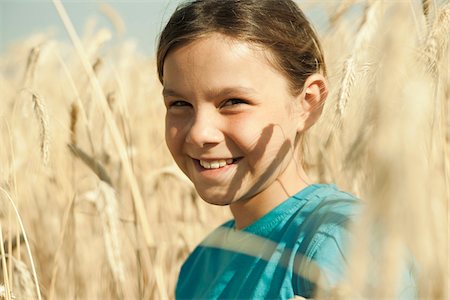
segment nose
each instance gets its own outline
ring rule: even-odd
[[[186,136],[186,142],[200,147],[204,147],[208,145],[212,145],[220,143],[223,139],[223,134],[219,127],[218,120],[213,116],[204,112],[199,112],[199,110],[196,114],[192,124],[190,128],[188,128],[188,132]]]

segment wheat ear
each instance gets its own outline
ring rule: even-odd
[[[125,295],[126,289],[124,282],[125,282],[125,269],[121,252],[121,243],[119,239],[119,226],[118,222],[119,218],[118,207],[118,203],[115,190],[108,184],[100,180],[99,185],[99,196],[97,200],[96,205],[101,221],[106,252],[109,265],[116,283],[121,288],[118,291],[121,298]]]
[[[437,76],[437,67],[441,58],[443,54],[447,49],[449,41],[450,29],[450,1],[439,10],[438,16],[431,30],[427,39],[423,53],[426,63],[428,66],[428,70],[432,75]]]
[[[432,0],[422,0],[422,10],[426,20],[426,21],[429,26],[430,20],[430,14],[432,7]]]
[[[7,294],[6,287],[2,284],[0,284],[0,299],[4,299],[8,296],[6,296]]]
[[[81,116],[82,121],[86,129],[85,131],[87,135],[89,142],[91,150],[94,154],[95,149],[94,148],[91,134],[90,134],[92,130],[88,120],[87,115],[85,110],[81,99],[72,76],[71,76],[66,64],[57,51],[56,56],[58,60],[59,61],[63,71],[66,76],[70,86],[75,96],[75,103],[77,110],[77,117]]]
[[[39,47],[35,47],[31,49],[29,54],[25,71],[24,80],[24,86],[27,87],[32,86],[34,82],[34,76],[38,59],[39,59],[40,53],[40,49]]]
[[[72,145],[76,145],[77,143],[77,132],[76,127],[78,119],[78,114],[79,110],[77,105],[76,103],[72,103],[71,105],[70,114],[70,140]]]
[[[40,97],[37,93],[33,92],[32,97],[33,105],[35,113],[40,125],[40,138],[41,144],[40,146],[42,158],[45,166],[49,161],[50,138],[49,135],[49,119],[45,105],[42,97]]]
[[[21,298],[26,299],[31,299],[36,298],[36,296],[32,288],[33,284],[33,281],[30,273],[28,269],[27,265],[11,256],[7,258],[12,261],[15,270],[14,274],[18,276],[18,280],[17,281],[19,286],[20,294]],[[19,296],[18,290],[15,294]]]
[[[376,33],[377,26],[379,22],[379,16],[381,12],[382,1],[375,1],[367,10],[363,23],[356,37],[355,44],[351,54],[345,61],[344,66],[343,75],[338,96],[337,107],[337,111],[340,116],[344,115],[345,110],[350,94],[355,82],[356,73],[359,62],[359,56],[365,51],[365,47],[367,47],[368,43]]]
[[[7,268],[6,257],[3,245],[4,242],[3,237],[2,231],[3,231],[1,224],[0,222],[0,241],[1,249],[0,249],[2,268],[5,286],[6,299],[11,300],[11,287],[9,283],[8,272]]]

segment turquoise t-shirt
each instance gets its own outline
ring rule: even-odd
[[[342,277],[346,268],[345,253],[349,238],[348,223],[358,212],[358,200],[352,195],[338,190],[335,185],[323,184],[315,184],[307,187],[283,202],[251,225],[241,230],[235,230],[234,220],[229,221],[216,229],[195,249],[182,266],[176,288],[176,299],[289,299],[297,295],[309,298],[313,296],[316,286],[315,282],[320,282],[321,288],[332,288]]]

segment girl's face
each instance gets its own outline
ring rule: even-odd
[[[211,204],[226,205],[242,199],[250,199],[282,181],[283,185],[291,186],[298,177],[296,170],[296,163],[293,157],[295,137],[302,127],[301,110],[298,98],[290,93],[288,82],[282,74],[272,66],[268,59],[268,53],[245,42],[238,41],[219,34],[211,34],[199,40],[171,51],[165,59],[163,77],[164,85],[163,96],[167,108],[166,119],[166,141],[169,149],[179,167],[190,178],[201,197]]]

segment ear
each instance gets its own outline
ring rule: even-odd
[[[317,121],[320,116],[322,112],[324,103],[326,98],[328,94],[328,86],[327,82],[325,78],[322,74],[317,73],[309,76],[306,80],[302,91],[297,100],[300,105],[300,118],[298,126],[297,131],[300,132],[304,131],[313,125]]]

